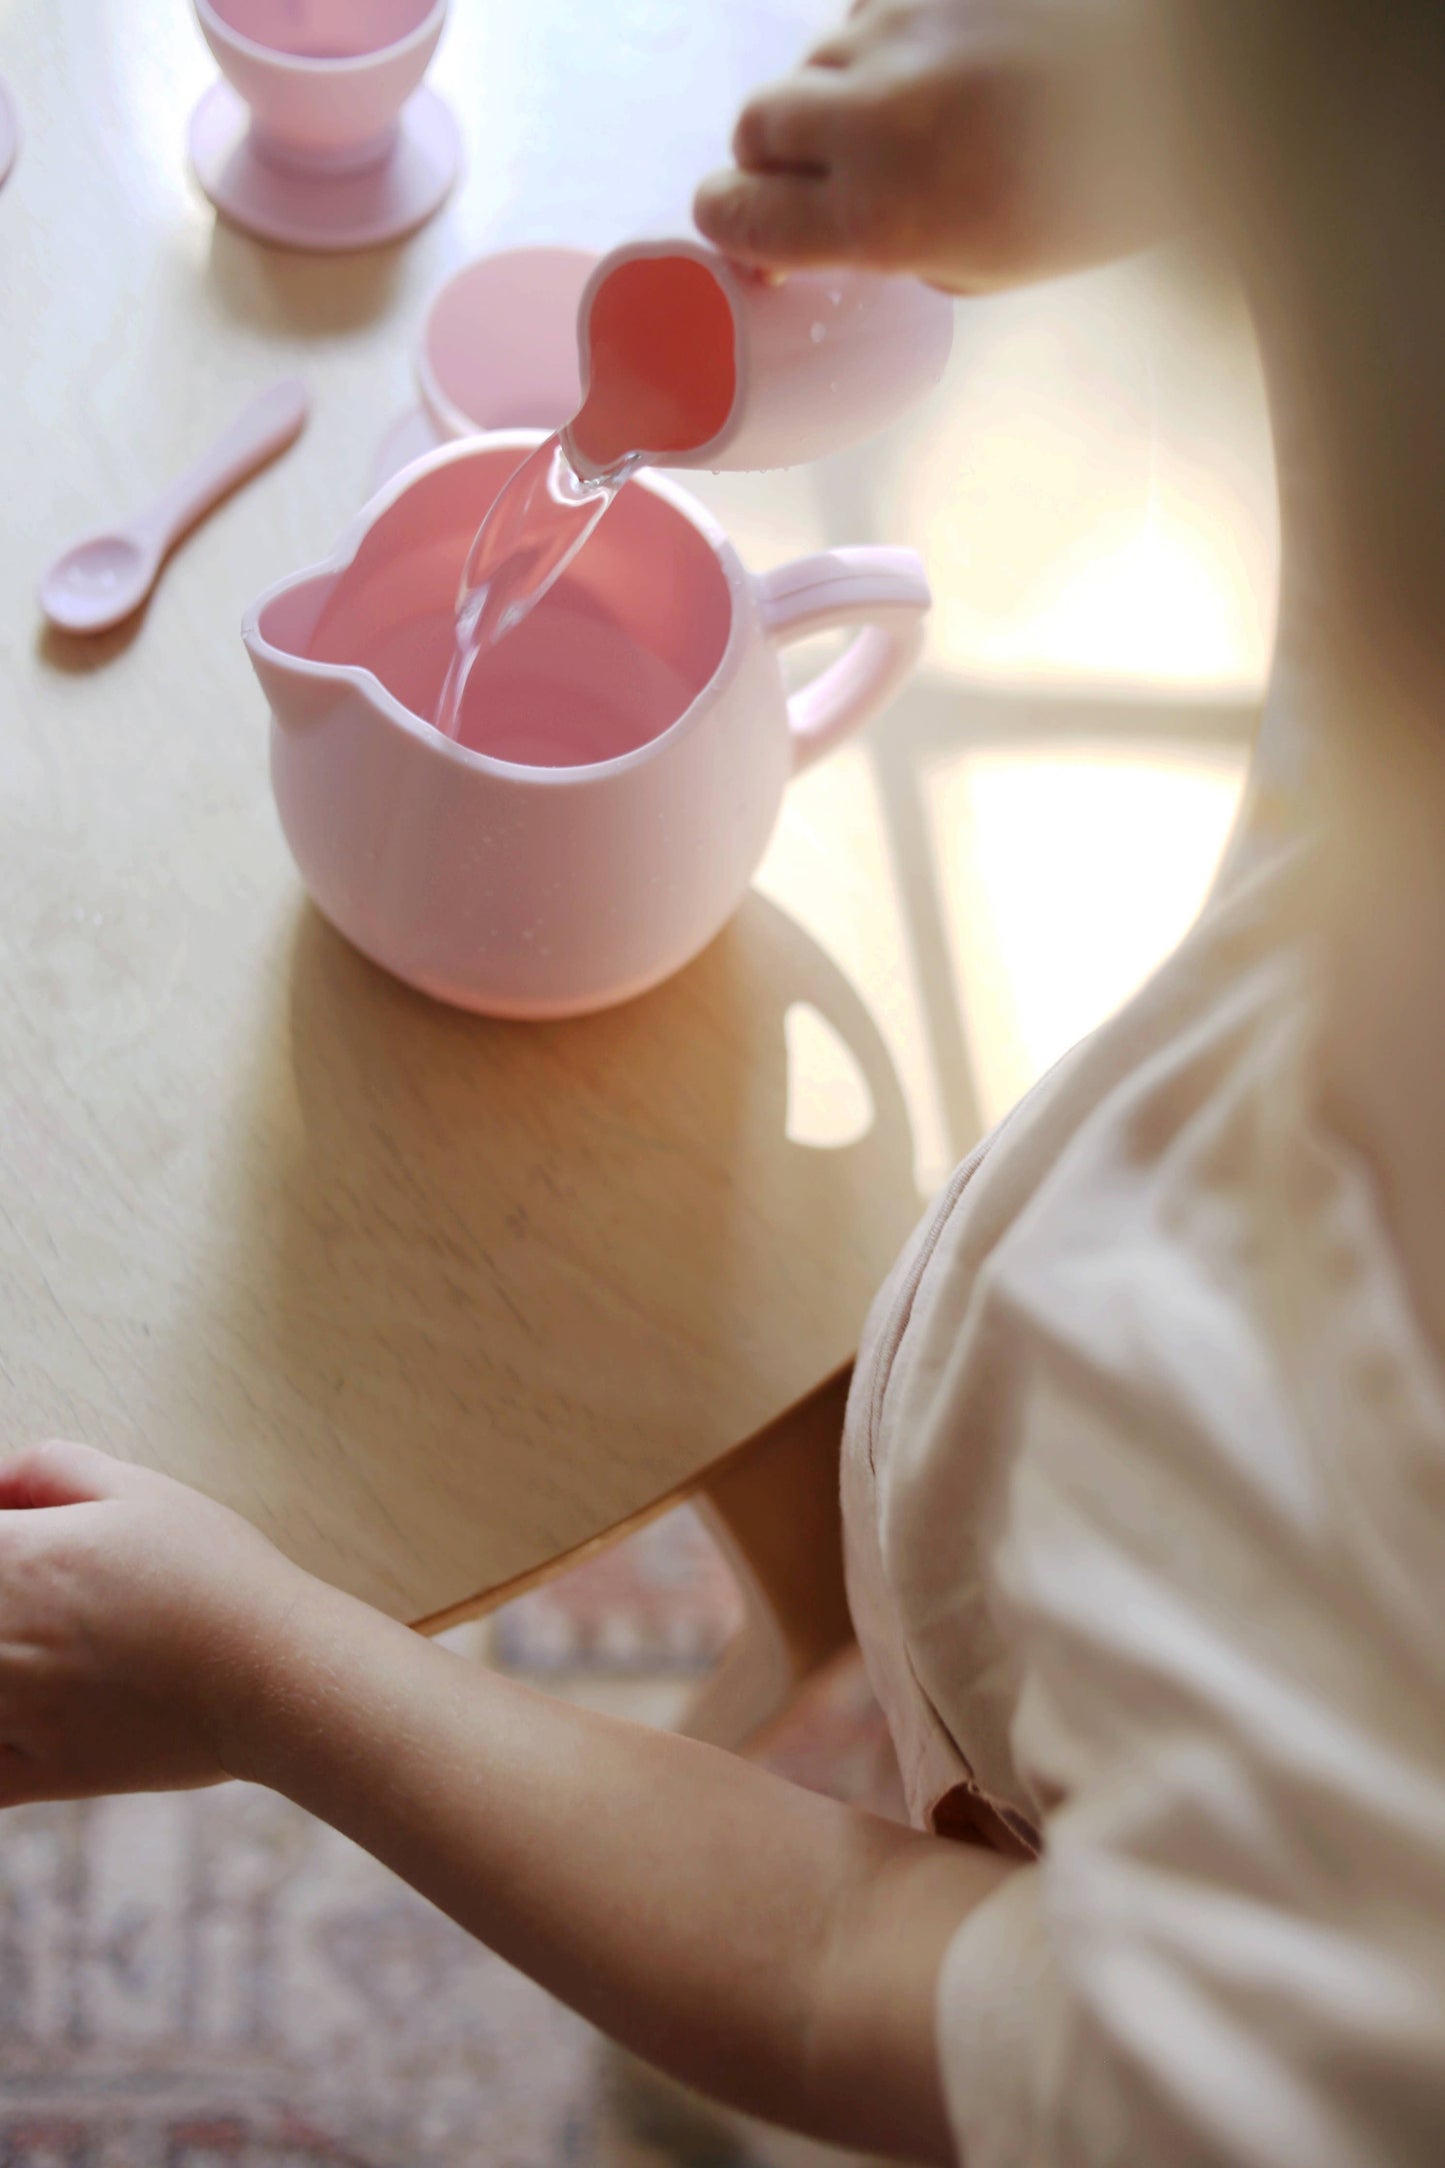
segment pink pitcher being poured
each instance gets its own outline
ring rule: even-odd
[[[946,297],[913,282],[843,272],[803,274],[769,285],[691,239],[632,243],[599,262],[584,290],[578,316],[582,403],[555,439],[540,447],[496,502],[475,539],[458,590],[456,651],[433,719],[446,736],[458,736],[467,688],[477,662],[534,608],[582,548],[626,480],[642,464],[744,469],[797,464],[871,434],[936,381],[948,357],[953,311]]]
[[[886,427],[940,379],[951,347],[954,305],[945,295],[914,281],[851,271],[803,272],[771,285],[692,238],[629,243],[598,262],[583,292],[578,319],[583,404],[562,434],[578,473],[600,474],[631,454],[645,463],[723,471],[792,467],[846,448]]]

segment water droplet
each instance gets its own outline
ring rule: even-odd
[[[826,336],[826,325],[821,321],[815,321],[810,328],[810,338],[814,344],[822,343]]]

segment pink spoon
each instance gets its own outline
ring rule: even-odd
[[[231,491],[296,439],[308,417],[309,403],[303,383],[293,378],[280,382],[245,409],[213,446],[145,511],[125,526],[82,538],[64,552],[44,576],[37,591],[41,609],[54,626],[71,633],[98,633],[112,627],[134,612],[151,592],[163,563],[179,540]]]

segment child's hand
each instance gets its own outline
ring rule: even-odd
[[[269,1785],[365,1846],[495,1950],[642,2054],[772,2120],[791,2119],[826,2140],[910,2160],[953,2158],[935,2041],[936,1984],[944,1952],[965,1916],[1014,1870],[993,1854],[877,1821],[709,1747],[553,1701],[442,1648],[291,1566],[243,1520],[183,1487],[77,1446],[49,1445],[0,1466],[0,1803],[206,1783],[234,1773]]]
[[[706,179],[694,204],[698,227],[720,248],[744,264],[780,270],[839,263],[917,275],[956,292],[989,289],[1103,261],[1161,237],[1172,217],[1160,140],[1164,74],[1144,9],[1133,0],[857,0],[846,26],[819,46],[794,74],[757,95],[744,110],[733,141],[737,167]]]
[[[266,1652],[283,1639],[288,1608],[312,1584],[240,1517],[183,1486],[80,1445],[51,1442],[0,1464],[0,1804],[113,1792],[190,1787],[227,1776],[228,1725],[264,1680]]]

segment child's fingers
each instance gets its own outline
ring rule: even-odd
[[[817,175],[826,171],[845,125],[846,101],[835,78],[803,72],[754,96],[740,115],[733,137],[732,152],[739,166],[754,172],[789,171]]]
[[[846,261],[851,253],[838,215],[835,195],[827,179],[792,173],[746,173],[730,169],[706,179],[698,189],[693,211],[699,230],[725,254],[742,263],[767,268],[790,269]]]
[[[0,1809],[32,1803],[39,1797],[38,1772],[36,1763],[15,1744],[0,1737]]]
[[[135,1473],[126,1464],[90,1447],[69,1441],[53,1440],[31,1447],[0,1463],[0,1510],[34,1509],[69,1505],[123,1496],[134,1484]]]
[[[807,66],[831,72],[846,69],[859,57],[859,44],[854,32],[847,27],[832,33],[812,49],[807,56]]]

